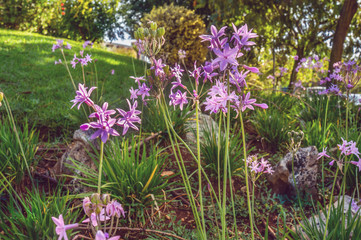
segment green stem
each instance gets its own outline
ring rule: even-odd
[[[242,134],[243,148],[244,153],[245,175],[246,184],[247,196],[247,203],[248,207],[250,224],[251,230],[252,240],[254,240],[253,218],[253,214],[251,206],[250,196],[249,187],[248,171],[247,160],[247,155],[246,146],[245,133],[243,119],[241,110],[239,113],[241,125]]]
[[[62,49],[61,48],[61,52],[63,56],[64,62],[66,64],[64,64],[67,70],[71,80],[73,86],[75,91],[77,91],[77,89],[72,76],[67,63],[65,55]]]
[[[339,169],[338,165],[337,168],[335,176],[333,183],[330,199],[329,205],[328,209],[325,210],[327,210],[327,214],[325,227],[324,231],[323,240],[325,240],[327,235],[327,228],[329,220],[330,213],[331,211],[331,207],[332,203],[333,195],[334,190],[337,177]]]
[[[196,104],[196,123],[197,141],[197,150],[198,168],[198,177],[199,191],[199,195],[200,207],[201,217],[203,230],[204,234],[206,232],[205,225],[204,213],[203,200],[203,195],[202,182],[202,178],[201,167],[202,169],[201,163],[200,144],[199,122],[199,102],[197,99]]]
[[[102,170],[103,161],[104,149],[104,145],[103,141],[101,141],[100,152],[100,159],[99,168],[98,183],[98,194],[102,193],[101,192],[101,186]]]
[[[325,112],[324,122],[323,131],[322,146],[323,150],[325,146],[326,133],[327,125],[328,108],[329,104],[329,96],[327,96],[327,100]],[[322,157],[321,171],[322,179],[322,186],[323,196],[325,196],[325,192],[324,179],[324,158]]]
[[[218,191],[219,199],[221,199],[221,185],[220,168],[221,170],[220,163],[220,159],[221,141],[221,125],[223,116],[221,111],[220,113],[219,120],[218,132],[217,147],[218,145],[217,157],[217,161],[218,169],[217,167],[218,179]]]

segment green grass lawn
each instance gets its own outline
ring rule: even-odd
[[[36,124],[37,128],[47,129],[50,134],[60,134],[69,133],[74,129],[78,128],[81,123],[76,116],[80,114],[76,108],[70,110],[75,93],[67,71],[63,65],[55,65],[54,61],[62,57],[60,50],[52,51],[52,45],[56,42],[56,38],[18,31],[0,29],[0,90],[7,96],[16,119],[20,121],[26,117],[31,124]],[[125,106],[125,99],[130,97],[129,88],[137,85],[128,76],[139,76],[144,74],[144,66],[141,61],[107,51],[96,46],[92,49],[87,48],[83,54],[89,53],[95,60],[99,86],[103,86],[103,96],[102,101],[108,101],[112,108]],[[76,85],[83,82],[81,67],[77,65],[76,69],[71,68],[70,62],[76,52],[79,57],[79,51],[83,50],[82,43],[73,41],[63,40],[70,43],[72,50],[65,50],[67,60]],[[89,64],[85,69],[87,82],[96,80],[94,64]],[[116,70],[114,76],[110,73],[112,69]],[[95,91],[91,96],[95,98]]]

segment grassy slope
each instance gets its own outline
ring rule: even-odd
[[[60,65],[54,65],[54,61],[62,57],[59,50],[52,52],[51,49],[54,42],[55,44],[55,38],[23,32],[0,29],[0,90],[4,92],[11,104],[12,109],[16,117],[20,119],[27,117],[31,123],[36,123],[38,127],[46,127],[53,131],[61,129],[72,129],[78,127],[81,122],[72,116],[79,114],[74,109],[70,110],[71,105],[70,100],[74,99],[75,93],[68,74],[64,66]],[[129,98],[129,88],[135,85],[134,81],[128,76],[141,75],[144,70],[142,63],[138,60],[134,60],[134,70],[132,58],[113,53],[94,47],[93,49],[87,48],[84,52],[91,54],[93,59],[97,59],[96,66],[100,85],[104,85],[104,91],[103,100],[109,102],[111,108],[124,106],[125,98]],[[72,50],[65,50],[67,60],[69,64],[75,52],[79,57],[79,51],[82,50],[82,43],[64,40],[72,45]],[[79,64],[76,69],[71,69],[76,84],[83,81],[81,70]],[[85,67],[87,81],[95,79],[94,66],[92,63],[90,66]],[[115,75],[110,74],[111,69],[115,69]]]

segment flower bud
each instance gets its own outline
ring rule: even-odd
[[[159,28],[157,30],[157,37],[162,37],[165,33],[165,28],[163,27]]]
[[[3,99],[4,95],[1,91],[0,94],[0,107],[2,104],[1,103]]]
[[[149,30],[150,29],[146,28],[144,30],[144,37],[147,38],[148,37],[150,33],[149,34]]]
[[[108,194],[103,194],[102,197],[102,201],[104,205],[107,205],[110,201],[110,195]]]
[[[150,28],[154,31],[158,30],[157,29],[157,23],[155,22],[151,22],[150,24]]]

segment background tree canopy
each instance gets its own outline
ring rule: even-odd
[[[263,51],[273,62],[273,69],[270,73],[274,74],[276,66],[290,65],[289,87],[296,81],[297,77],[296,67],[302,58],[315,54],[330,58],[330,71],[334,62],[340,61],[342,57],[353,58],[360,55],[361,48],[360,27],[361,15],[359,9],[360,1],[354,0],[302,0],[297,1],[263,0],[157,0],[37,0],[3,0],[0,4],[0,27],[24,30],[55,36],[79,40],[95,40],[124,38],[128,34],[133,37],[133,31],[140,23],[140,19],[154,8],[172,3],[195,11],[203,19],[208,29],[212,24],[218,27],[225,25],[231,26],[232,21],[237,25],[247,23],[260,37],[256,39],[258,52],[248,53],[247,61],[254,62],[259,62],[259,53]],[[299,55],[298,59],[290,63],[290,56]]]

